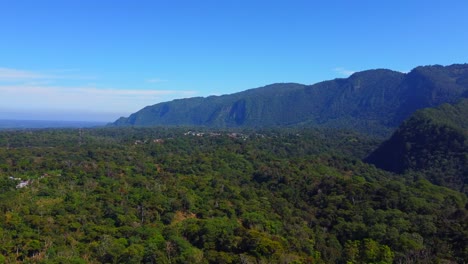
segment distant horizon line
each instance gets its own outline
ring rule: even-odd
[[[63,120],[55,119],[51,120],[43,119],[20,119],[22,118],[14,119],[0,118],[0,122],[16,121],[29,122],[55,122],[74,123],[82,122],[85,123],[110,123],[107,121],[98,121],[80,120]]]

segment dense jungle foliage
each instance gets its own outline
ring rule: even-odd
[[[434,185],[419,175],[396,175],[360,161],[381,142],[351,132],[328,130],[205,131],[190,132],[181,128],[105,128],[99,129],[29,130],[0,132],[0,263],[315,263],[462,263],[468,259],[468,216],[466,195],[454,190]]]
[[[468,194],[468,99],[462,99],[456,105],[444,104],[436,108],[427,108],[418,111],[402,124],[396,132],[365,160],[378,166],[377,167],[397,173],[413,173],[418,174],[435,184],[451,188]]]

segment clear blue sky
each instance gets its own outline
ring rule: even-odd
[[[69,0],[48,1],[0,0],[0,120],[5,118],[113,121],[117,117],[135,112],[145,106],[177,98],[226,94],[278,82],[295,82],[309,84],[329,79],[344,77],[355,71],[377,68],[387,68],[400,71],[408,71],[418,65],[468,63],[468,0],[387,1],[363,0],[306,1],[204,0],[169,1]]]

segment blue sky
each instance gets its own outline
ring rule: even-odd
[[[386,68],[406,72],[419,65],[468,63],[468,37],[467,28],[468,0],[425,0],[377,1],[373,0],[289,1],[222,0],[212,1],[172,1],[48,0],[0,0],[0,119],[14,118],[22,119],[110,121],[158,102],[187,97],[227,94],[278,82],[294,82],[311,84],[324,80],[345,77],[356,71],[377,68]]]

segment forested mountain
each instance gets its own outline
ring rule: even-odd
[[[383,69],[365,71],[356,73],[345,79],[337,79],[310,85],[287,83],[274,84],[229,95],[191,98],[171,101],[146,107],[126,118],[120,118],[111,125],[118,126],[190,125],[213,127],[265,127],[302,126],[317,126],[355,129],[362,132],[378,134],[384,134],[394,129],[417,109],[436,106],[446,102],[454,102],[468,93],[468,63],[448,66],[433,66],[417,67],[407,74]]]
[[[255,263],[462,263],[468,259],[468,216],[466,195],[454,190],[434,185],[422,178],[402,177],[361,162],[361,158],[378,145],[378,141],[347,131],[301,129],[250,131],[187,130],[180,128],[106,128],[91,129],[0,131],[0,263]]]
[[[444,104],[436,108],[429,108],[418,111],[402,124],[389,140],[385,142],[365,160],[380,168],[398,173],[402,173],[412,171],[421,175],[436,184],[456,189],[468,193],[468,99],[463,99],[455,105]]]

